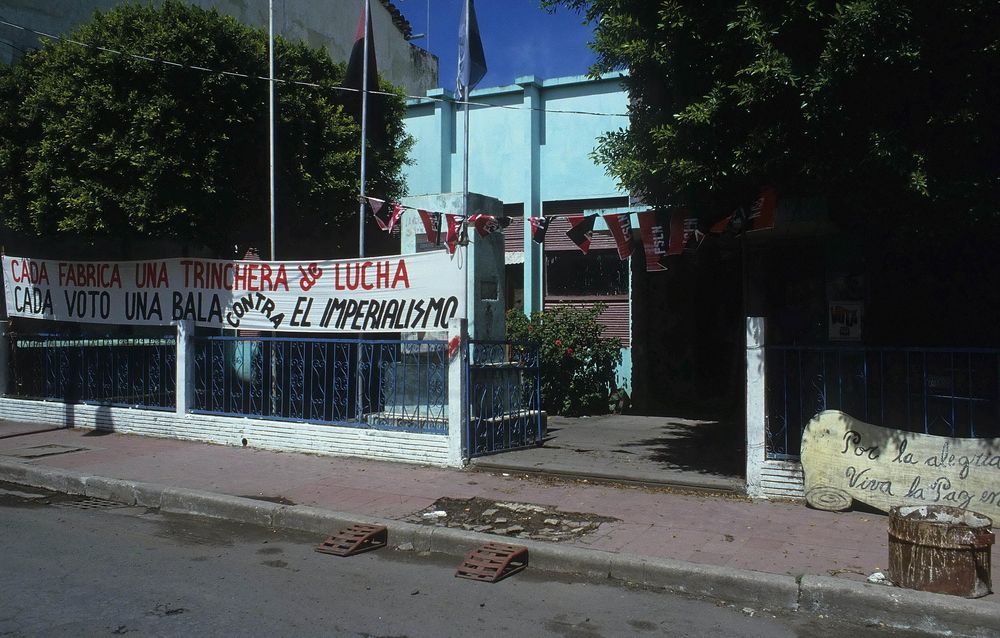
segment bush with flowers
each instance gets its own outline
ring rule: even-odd
[[[539,347],[543,406],[548,413],[570,416],[608,412],[608,396],[615,388],[615,371],[621,360],[621,345],[617,339],[601,337],[604,327],[596,320],[605,307],[599,304],[589,307],[560,307],[533,314],[530,318],[515,309],[508,312],[506,323],[508,340],[527,341]]]

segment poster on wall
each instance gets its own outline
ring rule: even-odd
[[[75,261],[2,256],[7,316],[47,320],[128,325],[169,325],[176,321],[191,320],[198,326],[236,329],[323,332],[385,332],[446,330],[450,319],[465,317],[464,272],[445,251],[345,260],[267,262],[180,258],[137,261]]]
[[[863,321],[863,303],[852,301],[835,301],[829,303],[829,337],[831,341],[861,341]]]

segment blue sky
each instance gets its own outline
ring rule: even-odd
[[[484,48],[488,70],[478,87],[486,87],[509,84],[518,76],[533,75],[542,79],[585,74],[594,60],[594,53],[586,46],[592,35],[592,26],[582,24],[582,16],[560,7],[553,15],[540,8],[539,0],[476,0],[475,6]],[[412,25],[414,34],[427,33],[428,7],[430,12],[429,50],[439,58],[439,79],[443,87],[453,90],[456,77],[458,25],[464,0],[392,0]],[[413,40],[416,45],[428,48],[427,39]]]

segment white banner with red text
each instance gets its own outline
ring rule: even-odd
[[[337,332],[385,332],[446,330],[450,318],[465,318],[464,272],[445,251],[435,251],[419,254],[344,260],[268,262],[180,258],[154,260],[89,262],[2,256],[7,316],[76,322],[133,325],[168,325],[179,320],[193,320],[197,326],[254,330]]]

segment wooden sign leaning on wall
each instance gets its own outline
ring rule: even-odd
[[[801,455],[805,481],[805,495],[809,506],[832,512],[846,510],[856,500],[886,512],[893,506],[935,504],[955,506],[984,514],[1000,522],[1000,439],[960,439],[921,434],[877,426],[859,421],[844,413],[832,410],[822,412],[812,419],[803,432]]]

